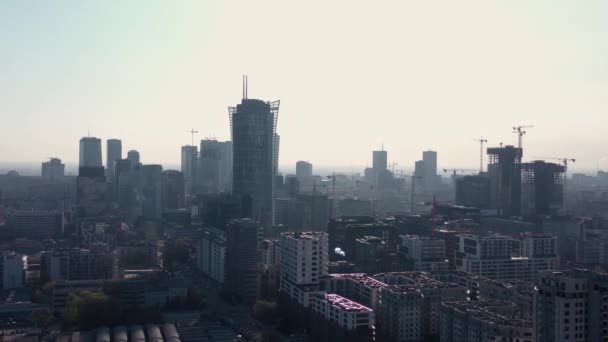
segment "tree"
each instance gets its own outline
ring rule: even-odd
[[[47,308],[37,308],[32,311],[31,319],[34,325],[39,328],[46,328],[51,321],[53,320],[53,316],[49,309]]]
[[[282,339],[281,335],[277,332],[273,330],[264,330],[256,335],[254,339],[255,342],[280,342],[283,340]]]
[[[120,316],[120,311],[118,305],[113,299],[102,292],[83,291],[78,293],[71,293],[66,304],[63,317],[66,324],[79,327],[82,329],[89,329],[103,325],[113,325]]]
[[[279,318],[278,306],[276,302],[258,300],[254,306],[254,317],[258,320],[267,323],[271,323],[275,321],[275,320]]]

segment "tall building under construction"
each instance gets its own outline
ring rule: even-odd
[[[522,164],[522,215],[556,215],[563,206],[564,182],[565,167],[563,165],[541,161],[535,161]]]
[[[502,216],[519,216],[521,213],[521,167],[522,149],[509,145],[502,147],[487,148],[488,159],[488,173],[490,180],[490,207],[498,210],[498,214]]]
[[[274,222],[274,189],[275,167],[276,129],[279,106],[279,101],[267,102],[260,100],[247,98],[247,86],[246,79],[244,79],[243,90],[243,100],[235,107],[229,107],[229,112],[233,145],[233,185],[232,192],[241,202],[244,216],[252,218],[260,223],[264,229],[270,229]]]

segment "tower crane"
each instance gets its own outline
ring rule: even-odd
[[[487,143],[488,141],[482,137],[478,138],[480,139],[474,139],[474,141],[476,141],[480,143],[480,165],[479,172],[482,173],[483,171],[483,147],[484,143]]]
[[[519,126],[514,126],[513,129],[513,133],[516,133],[518,136],[518,148],[522,149],[522,137],[528,132],[524,129],[534,127],[534,125],[521,125]]]
[[[194,135],[199,132],[193,128],[189,131],[185,131],[189,133],[190,133],[192,137],[191,140],[191,146],[194,146]]]

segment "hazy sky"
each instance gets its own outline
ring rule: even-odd
[[[608,39],[608,1],[513,0],[445,1],[242,1],[64,0],[42,1],[5,0],[0,2],[0,161],[41,161],[53,155],[71,163],[78,160],[78,140],[89,133],[103,139],[112,138],[123,139],[123,150],[138,149],[144,163],[178,163],[180,146],[190,142],[189,128],[199,129],[199,138],[230,139],[227,107],[241,101],[241,74],[249,74],[249,97],[281,101],[278,130],[281,135],[281,165],[304,159],[319,165],[365,166],[371,164],[371,150],[384,145],[391,161],[410,168],[424,149],[438,150],[440,167],[477,167],[480,149],[473,139],[483,135],[494,145],[517,142],[510,128],[516,124],[535,124],[524,140],[525,158],[561,156],[577,158],[578,168],[608,167]]]

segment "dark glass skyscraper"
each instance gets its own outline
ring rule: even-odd
[[[243,214],[256,220],[267,230],[273,226],[274,206],[274,185],[275,167],[274,169],[276,126],[278,117],[279,101],[270,102],[254,99],[248,99],[244,91],[244,99],[235,107],[229,107],[229,111],[233,146],[233,194],[242,202]]]

